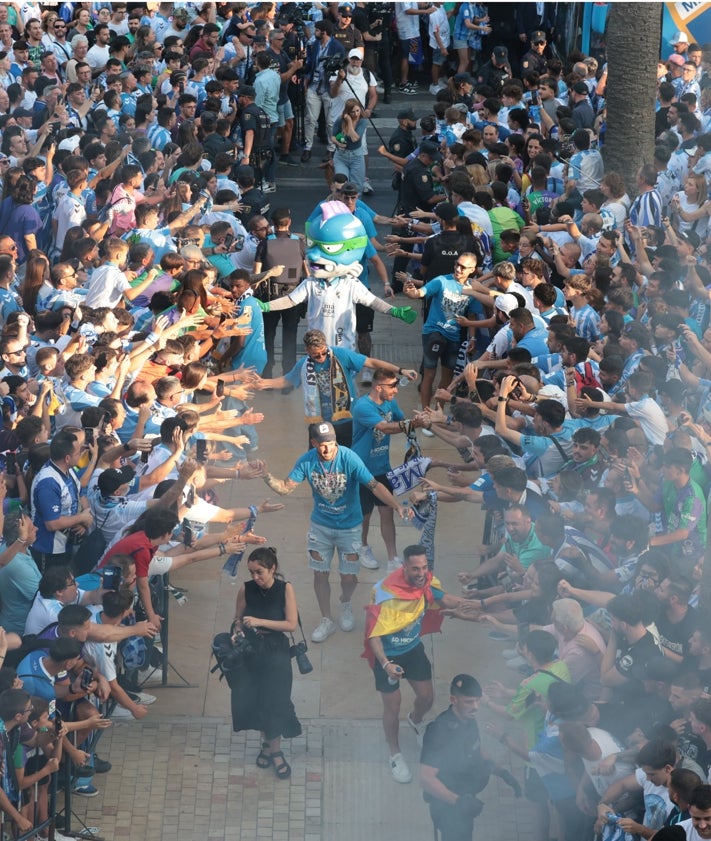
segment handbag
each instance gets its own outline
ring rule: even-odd
[[[290,647],[290,656],[295,659],[300,674],[305,675],[313,672],[313,667],[307,655],[308,648],[299,613],[297,614],[299,627],[302,638],[301,642],[295,642],[293,634],[290,634],[292,644]]]

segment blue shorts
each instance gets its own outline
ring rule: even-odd
[[[362,544],[361,533],[361,524],[345,529],[336,529],[311,522],[307,538],[307,547],[309,554],[309,567],[316,572],[330,573],[334,550],[338,551],[339,563],[339,571],[341,575],[357,575],[360,568],[360,562],[358,553]],[[312,552],[318,554],[322,560],[317,560],[313,557]],[[355,555],[355,560],[350,560],[345,557],[350,554]]]
[[[467,48],[469,46],[467,40],[457,39],[453,39],[451,45],[454,49],[459,50]]]
[[[282,105],[277,105],[278,119],[278,126],[283,127],[287,119],[293,119],[294,115],[293,108],[290,100],[288,100]]]
[[[447,59],[442,53],[439,47],[438,47],[433,50],[432,61],[433,65],[441,66],[446,63]]]

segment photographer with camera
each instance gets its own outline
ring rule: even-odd
[[[302,731],[291,700],[292,680],[291,651],[288,637],[299,625],[297,602],[293,586],[281,577],[275,548],[261,547],[254,550],[248,558],[247,567],[252,580],[245,583],[237,595],[233,637],[234,644],[243,654],[243,667],[230,691],[234,732],[253,729],[261,732],[262,744],[255,763],[262,769],[273,767],[277,779],[288,780],[292,771],[281,750],[281,739],[298,737]],[[303,644],[296,644],[293,649],[303,649]]]
[[[342,66],[345,55],[342,45],[332,37],[334,29],[331,21],[324,20],[314,23],[315,39],[313,43],[309,44],[305,69],[307,89],[306,94],[306,109],[304,148],[301,159],[303,163],[310,161],[314,134],[320,113],[323,107],[327,135],[330,139],[333,121],[331,114],[332,100],[329,89],[329,79],[332,73],[337,72]],[[329,138],[327,160],[331,158],[335,148]]]

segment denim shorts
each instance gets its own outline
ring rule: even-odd
[[[360,568],[358,553],[362,544],[361,535],[361,524],[345,529],[336,529],[311,522],[307,538],[307,547],[309,554],[309,567],[316,572],[330,572],[334,550],[338,552],[339,562],[339,574],[344,575],[356,575]],[[349,554],[356,554],[355,560],[351,561],[345,557]],[[322,558],[318,562],[310,553],[315,552]]]
[[[287,119],[293,119],[294,115],[293,108],[290,100],[288,100],[283,104],[277,106],[278,118],[278,126],[283,127]]]
[[[445,56],[442,53],[439,47],[438,47],[433,50],[432,59],[432,64],[434,65],[441,66],[445,64],[447,60]]]
[[[457,50],[464,49],[468,47],[468,43],[466,40],[458,39],[452,39],[452,47]]]

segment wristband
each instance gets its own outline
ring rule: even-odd
[[[150,332],[144,341],[149,345],[153,345],[157,343],[159,339],[159,336],[153,332]]]
[[[403,375],[403,371],[402,367],[399,367],[397,371],[397,373],[401,376]]]
[[[508,402],[508,398],[506,397],[499,396],[497,399],[499,403],[506,403]]]
[[[235,478],[238,479],[240,478],[240,469],[238,468],[236,468],[235,473]]]
[[[219,545],[219,551],[221,556],[226,554],[226,548],[224,543],[220,542]]]
[[[129,452],[130,452],[132,448],[131,447],[128,443],[124,443],[123,446],[124,451]]]
[[[17,537],[16,540],[16,542],[18,542],[25,546],[29,544],[27,543],[30,542],[19,537]]]
[[[258,506],[250,505],[249,508],[250,513],[251,517],[255,519],[258,517],[259,511],[257,507]]]

